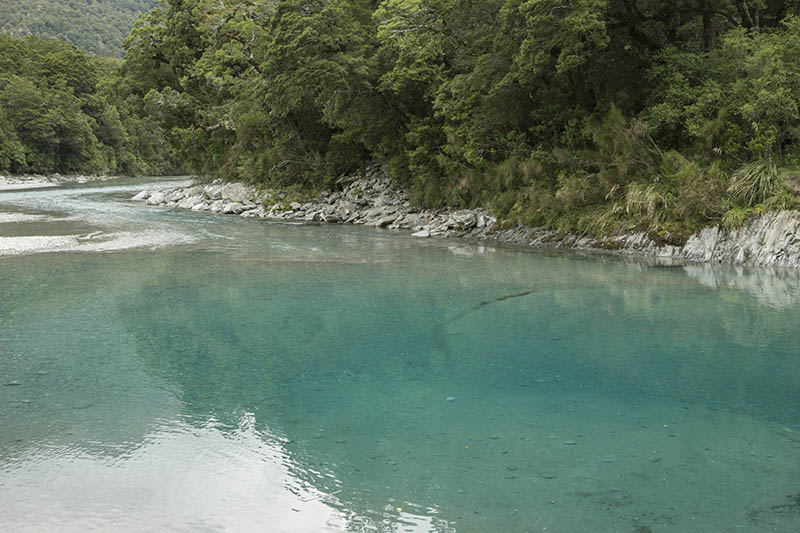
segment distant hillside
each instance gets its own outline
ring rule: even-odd
[[[19,37],[31,34],[47,39],[60,39],[68,42],[83,50],[100,55],[120,57],[123,53],[121,45],[139,14],[150,10],[158,4],[158,0],[26,0],[0,2],[0,32]]]

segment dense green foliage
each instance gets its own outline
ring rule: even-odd
[[[112,67],[51,43],[24,41],[33,52],[22,62],[3,58],[1,143],[5,168],[140,168],[166,154],[159,140],[162,130],[183,162],[196,172],[249,181],[311,189],[333,186],[339,177],[375,161],[388,164],[399,183],[410,188],[418,204],[489,207],[506,220],[584,232],[610,232],[637,227],[674,235],[715,220],[734,225],[759,210],[798,206],[793,169],[800,165],[800,7],[799,0],[235,0],[163,0],[158,8],[141,17],[125,43],[127,54],[118,77]],[[3,47],[23,46],[7,39]]]
[[[150,115],[170,131],[171,140],[196,170],[235,179],[310,187],[330,186],[337,177],[371,161],[390,162],[394,177],[412,190],[419,204],[486,205],[508,220],[581,231],[616,231],[634,226],[674,233],[726,217],[732,223],[759,209],[796,206],[792,177],[785,169],[800,162],[800,22],[797,1],[677,0],[346,0],[165,0],[159,8],[139,20],[126,44],[125,79]]]
[[[66,41],[83,50],[100,55],[118,57],[122,55],[122,43],[139,15],[158,5],[158,0],[18,0],[0,2],[0,32],[17,37],[33,35],[46,39],[57,39]]]
[[[32,37],[20,41],[0,34],[0,172],[20,172],[152,173],[170,170],[172,158],[160,126],[152,119],[142,116],[140,103],[120,81],[118,74],[118,61],[89,55],[61,41],[47,41]]]

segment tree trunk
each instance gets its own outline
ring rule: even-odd
[[[702,43],[704,51],[709,51],[714,47],[715,35],[714,15],[709,10],[702,13]]]
[[[742,21],[742,26],[749,29],[755,27],[755,23],[753,19],[749,5],[747,1],[748,0],[744,0],[737,5]]]

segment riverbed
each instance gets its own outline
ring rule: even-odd
[[[196,530],[485,532],[489,531],[798,531],[800,527],[800,352],[796,323],[800,305],[800,276],[796,271],[691,265],[654,267],[632,259],[525,251],[445,239],[422,239],[374,228],[280,222],[149,207],[129,200],[139,190],[181,186],[185,182],[137,179],[0,192],[0,531]]]

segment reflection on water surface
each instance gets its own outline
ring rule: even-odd
[[[143,207],[126,201],[142,185],[121,183],[0,194],[0,239],[64,236],[81,240],[62,248],[33,245],[0,256],[0,530],[164,529],[204,530],[265,528],[271,531],[796,531],[800,526],[800,396],[797,333],[797,274],[785,271],[725,269],[704,265],[657,267],[622,260],[529,253],[449,241],[426,241],[366,228],[291,225]]]

